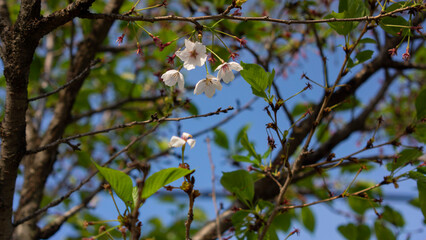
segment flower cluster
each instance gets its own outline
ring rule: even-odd
[[[233,71],[241,71],[243,68],[237,62],[224,62],[222,59],[222,64],[217,67],[215,71],[218,71],[217,78],[207,73],[206,77],[197,83],[194,90],[194,94],[198,95],[203,93],[210,98],[214,95],[216,90],[222,90],[221,79],[226,83],[231,82],[235,77]],[[183,61],[183,67],[188,70],[195,69],[196,66],[203,66],[206,62],[208,58],[206,51],[207,50],[206,46],[199,42],[192,42],[189,40],[185,39],[185,49],[176,51],[169,63],[173,62],[175,56],[176,56]],[[174,86],[178,83],[178,88],[182,90],[184,89],[184,76],[177,70],[167,70],[161,77],[167,86]],[[236,56],[230,56],[234,59]]]

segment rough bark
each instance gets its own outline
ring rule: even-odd
[[[25,161],[25,172],[24,179],[19,206],[15,214],[15,219],[18,220],[31,214],[39,208],[43,195],[44,187],[47,180],[53,169],[53,166],[56,160],[57,151],[57,147],[55,147],[39,153],[34,156],[29,156],[27,161]],[[75,82],[59,94],[59,99],[54,111],[54,116],[45,134],[39,144],[42,146],[61,138],[65,130],[71,119],[71,111],[79,91],[89,73],[89,71],[85,77]],[[73,63],[67,74],[67,81],[73,79],[88,67],[95,56],[98,48],[106,38],[109,30],[113,23],[113,20],[99,20],[93,22],[93,27],[91,33],[79,44],[77,53]],[[34,218],[16,227],[14,234],[15,239],[35,239],[39,237],[39,230],[37,226],[37,218]],[[117,13],[124,0],[113,0],[108,3],[104,12],[109,13]]]
[[[2,226],[2,231],[0,231],[0,239],[11,239],[13,230],[12,221],[13,200],[18,168],[25,153],[26,149],[26,113],[28,106],[28,93],[27,91],[30,68],[35,50],[44,34],[65,23],[80,13],[81,9],[70,7],[68,13],[72,15],[64,16],[56,22],[52,17],[50,25],[48,21],[43,22],[44,18],[40,14],[41,3],[40,0],[21,0],[20,12],[14,25],[11,22],[6,1],[0,1],[0,34],[2,43],[1,50],[1,55],[4,66],[4,74],[6,81],[5,113],[1,126],[1,135],[2,139],[0,169],[0,226]],[[95,0],[85,0],[77,2],[84,2],[88,8],[87,2],[92,2]]]

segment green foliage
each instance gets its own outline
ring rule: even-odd
[[[252,178],[248,172],[244,170],[237,170],[232,172],[224,172],[222,178],[221,176],[220,182],[225,189],[236,195],[237,198],[243,203],[248,206],[252,206],[252,202],[254,195],[254,184]]]
[[[256,64],[247,64],[243,62],[240,63],[243,68],[240,72],[241,75],[247,83],[249,83],[252,89],[252,93],[257,96],[264,98],[268,98],[273,80],[275,75],[275,71],[273,69],[272,73],[267,72],[260,66]],[[264,91],[268,89],[268,96]]]
[[[415,105],[416,107],[416,111],[417,119],[420,120],[424,118],[426,118],[426,88],[424,88],[419,94],[416,99]]]
[[[229,149],[229,141],[227,136],[225,132],[217,128],[213,130],[214,136],[213,141],[220,147],[227,150]]]
[[[396,238],[395,236],[390,229],[385,226],[383,221],[376,221],[374,225],[375,233],[378,240],[396,240]]]
[[[387,33],[392,35],[397,36],[400,31],[402,30],[402,34],[403,36],[407,34],[408,30],[407,29],[409,28],[403,28],[409,26],[408,22],[402,17],[400,16],[390,16],[382,19],[379,23],[380,27]],[[393,4],[386,8],[387,13],[388,12],[393,11],[398,9],[404,7],[404,3],[402,2],[398,2]]]
[[[400,213],[389,206],[384,206],[384,212],[382,213],[382,217],[383,219],[397,227],[402,227],[406,224],[405,223],[403,216]]]
[[[262,157],[258,154],[257,153],[253,145],[248,139],[247,133],[244,132],[241,138],[241,144],[243,147],[243,148],[247,150],[251,156],[255,158],[256,160],[257,165],[260,165],[262,160]]]
[[[361,215],[363,215],[367,210],[372,208],[372,206],[376,208],[380,206],[375,202],[372,199],[377,198],[380,193],[380,189],[375,189],[367,192],[368,198],[361,197],[357,196],[350,196],[348,199],[348,204],[352,210]],[[355,186],[351,187],[348,192],[356,192],[360,190],[365,189],[375,184],[363,181],[358,181]]]
[[[352,18],[361,17],[365,16],[367,12],[367,9],[363,0],[339,0],[339,13],[333,12],[325,17],[327,19],[335,18],[338,19]],[[343,35],[347,35],[354,29],[355,29],[359,22],[328,22],[329,26],[335,30],[338,34]]]
[[[190,170],[182,168],[166,168],[168,169],[163,169],[151,175],[151,176],[146,179],[141,198],[146,199],[156,192],[161,188],[166,185],[171,183],[195,171],[196,170]]]
[[[396,161],[389,163],[387,165],[388,170],[393,172],[397,169],[405,166],[406,164],[411,163],[418,159],[423,154],[422,151],[416,148],[412,148],[410,149],[405,149],[402,151],[400,153]]]
[[[131,178],[126,174],[118,170],[113,169],[99,166],[96,162],[93,162],[100,173],[111,186],[111,187],[116,193],[119,198],[128,206],[132,206],[131,203],[133,202],[132,197],[132,186],[133,184]]]
[[[419,197],[419,206],[422,212],[425,219],[426,219],[426,168],[425,170],[426,167],[421,167],[423,168],[418,168],[417,171],[411,171],[408,173],[409,177],[417,181],[417,185]]]
[[[301,217],[303,225],[307,228],[305,229],[307,229],[312,232],[315,230],[315,224],[316,226],[315,218],[313,213],[310,209],[309,207],[303,207],[301,210]]]
[[[352,223],[350,223],[346,225],[341,225],[338,227],[338,231],[348,240],[366,240],[370,239],[371,232],[369,227],[368,226],[363,224],[359,225],[356,225]]]

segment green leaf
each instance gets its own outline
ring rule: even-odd
[[[398,227],[403,227],[405,223],[405,222],[401,214],[397,211],[388,206],[384,206],[384,211],[382,215],[383,219]]]
[[[153,174],[149,177],[146,179],[144,187],[142,193],[142,199],[146,199],[152,195],[164,186],[181,178],[188,174],[192,173],[195,170],[191,170],[180,168],[167,168]]]
[[[241,138],[241,144],[249,153],[252,156],[258,160],[257,162],[259,166],[261,164],[261,160],[262,160],[260,156],[256,153],[255,149],[252,143],[248,140],[247,133],[244,133]]]
[[[315,218],[311,210],[307,207],[303,207],[301,211],[301,212],[302,221],[304,225],[310,232],[313,232],[315,228]]]
[[[320,124],[316,133],[316,137],[318,142],[323,143],[328,139],[329,139],[330,135],[329,130],[327,124]]]
[[[424,122],[417,124],[415,127],[416,131],[413,133],[413,137],[420,142],[425,143],[426,143],[426,122]]]
[[[254,196],[254,184],[252,178],[248,172],[244,170],[237,170],[232,172],[223,172],[223,176],[222,176],[220,181],[224,188],[236,195],[239,200],[248,206],[250,206]]]
[[[416,100],[415,104],[416,108],[417,119],[420,120],[426,117],[426,88],[424,88],[419,94],[416,99]]]
[[[120,199],[128,206],[132,206],[132,192],[133,186],[132,179],[126,174],[118,170],[108,168],[99,166],[96,162],[93,161],[93,162],[100,173],[111,186],[111,187],[115,192]]]
[[[377,43],[374,39],[368,38],[364,38],[359,41],[360,45],[362,43],[366,44],[364,43],[369,43],[376,44]]]
[[[382,19],[379,23],[380,27],[386,32],[389,34],[396,36],[397,36],[400,31],[401,31],[401,27],[397,27],[400,26],[406,26],[406,28],[402,27],[402,35],[403,35],[407,34],[408,24],[408,23],[403,17],[399,16],[393,17],[395,16],[391,17],[386,17]]]
[[[248,215],[250,212],[247,210],[241,210],[234,213],[231,218],[232,224],[235,226],[241,225],[244,221],[244,220]]]
[[[265,71],[260,65],[254,64],[247,64],[243,62],[242,62],[240,63],[243,68],[244,69],[240,71],[241,76],[244,78],[247,83],[249,83],[252,89],[253,94],[260,97],[265,98],[267,97],[265,91],[271,81],[272,84],[271,78],[273,79],[273,74],[271,74]]]
[[[275,228],[283,231],[286,232],[290,229],[291,225],[291,220],[293,216],[290,212],[284,212],[286,213],[279,214],[275,217],[272,223],[275,227]]]
[[[370,50],[367,50],[357,53],[356,58],[358,60],[357,64],[359,64],[364,62],[370,59],[371,59],[372,55],[373,55],[374,51]]]
[[[422,151],[416,148],[412,149],[405,149],[402,151],[401,152],[395,162],[392,163],[392,172],[399,168],[404,166],[408,163],[417,160],[421,155],[422,157]]]
[[[269,75],[267,89],[268,87],[268,94],[270,94],[272,84],[275,77],[275,71],[273,68],[272,71]]]
[[[229,149],[229,143],[228,138],[226,134],[226,133],[219,129],[214,129],[213,134],[214,132],[214,141],[218,146],[227,150]]]
[[[419,197],[419,206],[422,212],[425,219],[426,219],[426,177],[424,172],[423,174],[421,169],[419,172],[419,168],[417,172],[413,171],[410,171],[409,173],[409,177],[416,180],[417,181],[417,185]]]
[[[390,229],[387,228],[382,222],[378,221],[376,221],[374,226],[377,239],[378,240],[396,240],[396,238],[395,236]]]
[[[365,225],[358,225],[358,226],[352,223],[350,223],[346,225],[339,225],[338,230],[346,239],[351,240],[366,240],[370,239],[371,232],[369,227]]]
[[[244,162],[251,163],[251,164],[255,163],[250,157],[238,155],[232,155],[232,159],[233,159],[238,162]]]
[[[353,25],[352,22],[328,22],[328,25],[338,33],[338,34],[343,35],[347,35],[353,29]],[[345,17],[345,13],[337,13],[333,11],[332,13],[324,17],[326,19],[336,18],[337,19],[344,19]]]
[[[339,0],[339,13],[333,12],[325,17],[327,19],[333,18],[340,19],[349,18],[362,17],[366,15],[367,9],[365,5],[363,0]],[[343,35],[347,35],[360,23],[356,22],[328,22],[329,26],[335,30],[338,34]]]

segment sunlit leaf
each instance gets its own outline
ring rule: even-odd
[[[193,172],[195,170],[190,170],[182,168],[168,168],[159,171],[153,174],[149,177],[146,179],[144,187],[142,193],[142,199],[146,199],[152,195],[164,186],[165,186],[183,177],[188,174]]]
[[[111,186],[111,187],[115,192],[120,199],[127,205],[131,205],[132,201],[132,196],[133,186],[132,179],[126,174],[118,170],[113,169],[99,166],[96,162],[93,162],[100,173]]]
[[[232,193],[234,193],[238,199],[248,206],[250,206],[254,196],[254,186],[252,178],[248,172],[244,170],[238,170],[231,172],[224,172],[222,177],[220,181],[224,188],[225,188]]]

